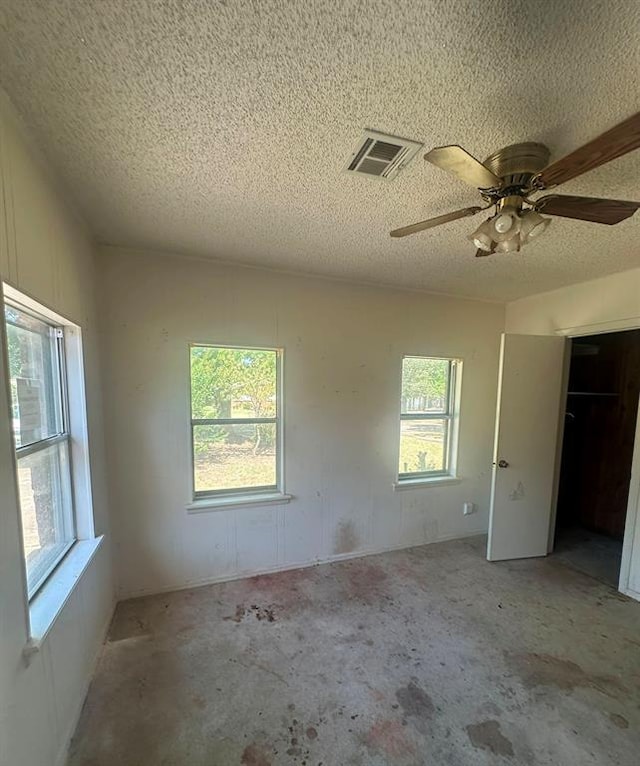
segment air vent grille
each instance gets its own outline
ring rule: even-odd
[[[388,162],[392,161],[402,149],[402,146],[381,141],[376,141],[368,154],[370,158],[385,160]]]
[[[415,155],[422,146],[421,143],[366,130],[353,152],[347,166],[347,170],[389,180],[395,176]]]
[[[360,172],[378,176],[382,175],[388,165],[388,162],[382,162],[367,158],[365,158],[359,165],[357,169]]]

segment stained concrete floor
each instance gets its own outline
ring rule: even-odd
[[[72,745],[68,766],[381,766],[526,764],[638,766],[640,747],[640,604],[553,558],[493,564],[484,561],[484,538],[472,538],[120,603]]]

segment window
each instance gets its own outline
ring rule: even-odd
[[[457,387],[461,363],[450,359],[404,356],[402,366],[399,467],[399,481],[455,475],[454,467],[456,434]]]
[[[281,355],[279,350],[190,345],[192,450],[193,456],[193,486],[195,499],[228,494],[257,494],[278,491],[280,486],[280,379]]]
[[[70,443],[65,364],[65,341],[63,328],[11,302],[6,302],[4,307],[7,345],[12,425],[15,445],[18,487],[29,599],[33,596],[74,542],[75,534],[70,458]]]

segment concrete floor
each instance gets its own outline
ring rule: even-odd
[[[562,559],[564,563],[609,585],[617,587],[619,581],[623,542],[598,534],[581,527],[570,527],[568,528],[559,528],[556,532],[553,555]]]
[[[120,603],[72,745],[69,766],[310,766],[528,764],[637,766],[640,749],[640,604],[553,558],[493,564],[484,561],[484,538],[473,538]]]

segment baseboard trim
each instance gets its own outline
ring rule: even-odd
[[[250,578],[256,576],[312,567],[337,562],[395,551],[427,546],[432,544],[486,535],[487,530],[483,528],[469,531],[462,534],[458,533],[447,535],[442,535],[435,539],[419,544],[401,544],[376,548],[371,548],[339,554],[334,554],[309,560],[289,563],[272,567],[224,574],[213,577],[190,581],[180,584],[167,585],[160,588],[152,588],[118,593],[118,601],[126,600],[164,593],[176,592],[204,586]]]
[[[62,742],[55,762],[55,766],[65,766],[67,762],[71,740],[76,730],[89,689],[103,652],[109,628],[114,615],[117,604],[117,600],[113,599],[107,618],[100,632],[100,639],[94,653],[89,672],[84,685],[83,691],[75,711],[68,726],[66,734]]]

